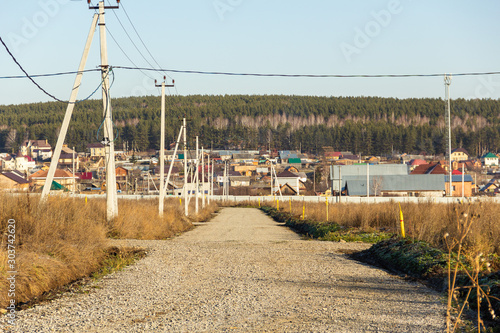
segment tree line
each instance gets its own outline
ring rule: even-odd
[[[441,154],[446,151],[447,135],[445,124],[445,102],[441,99],[403,99],[372,97],[331,97],[264,95],[237,95],[217,96],[192,95],[188,96],[167,96],[166,101],[166,132],[167,144],[176,140],[183,116],[188,119],[188,130],[190,145],[194,144],[194,136],[198,135],[203,147],[217,149],[255,149],[302,150],[303,152],[320,153],[323,146],[330,146],[337,150],[348,151],[365,155],[381,155],[395,152]],[[51,145],[55,145],[66,107],[65,103],[50,102],[0,106],[0,150],[15,152],[25,139],[47,139]],[[491,99],[477,100],[452,99],[452,146],[464,148],[477,157],[486,151],[498,152],[500,145],[500,101]],[[156,96],[113,98],[112,103],[116,140],[118,150],[127,142],[129,149],[146,150],[159,148],[160,128],[160,97]],[[82,152],[88,144],[102,140],[102,127],[103,113],[101,100],[87,100],[76,105],[66,139],[68,145]]]

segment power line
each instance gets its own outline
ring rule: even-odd
[[[37,83],[32,77],[41,77],[58,76],[65,75],[70,73],[77,74],[92,71],[96,71],[96,69],[92,70],[88,70],[72,72],[63,72],[47,74],[40,74],[35,76],[29,75],[11,52],[0,36],[0,41],[3,45],[8,53],[12,58],[14,62],[15,62],[25,75],[26,76],[22,76],[10,77],[11,78],[22,78],[26,77],[40,90],[45,94],[55,100],[59,102],[70,103],[69,101],[65,101],[58,98],[48,92]],[[97,88],[87,97],[79,101],[71,102],[75,104],[89,99],[96,93],[102,83],[102,81]],[[10,78],[8,77],[2,77],[5,78]]]
[[[302,78],[398,78],[421,77],[444,77],[445,73],[419,74],[291,74],[269,73],[244,73],[230,72],[208,71],[188,70],[166,69],[144,68],[121,66],[114,66],[115,69],[150,71],[162,71],[174,73],[188,74],[211,75],[236,76],[270,77]],[[500,71],[494,71],[490,72],[476,72],[454,73],[453,76],[476,76],[495,75],[499,75]]]
[[[135,26],[129,16],[122,2],[121,5],[121,6],[132,27],[137,35],[142,44],[153,60],[160,69],[161,67],[161,66],[155,58],[147,47],[143,40],[139,34]],[[171,79],[172,79],[171,75],[170,77],[165,71],[165,74]]]
[[[100,69],[86,69],[88,70],[78,71],[58,72],[54,73],[44,74],[31,74],[30,77],[33,78],[46,77],[59,76],[75,74],[90,72],[101,71]],[[17,75],[13,76],[0,76],[0,79],[19,79],[26,78],[26,75]]]
[[[128,55],[120,45],[111,32],[107,26],[106,25],[106,29],[108,33],[111,37],[115,43],[128,60],[137,68],[137,66],[135,63]],[[144,71],[139,69],[143,74],[149,78],[149,79],[154,80],[153,78]]]
[[[141,56],[147,63],[150,67],[154,67],[143,54],[133,40],[127,30],[122,23],[120,19],[116,13],[114,9],[113,11],[112,11],[120,25],[129,39],[130,41],[137,51]],[[109,30],[108,31],[109,33]],[[115,41],[116,43],[116,40]],[[127,57],[128,59],[128,56]],[[130,61],[130,58],[129,59]]]
[[[106,30],[115,43],[121,51],[126,58],[131,62],[133,66],[138,67],[135,62],[131,59],[118,42],[117,40],[111,32],[107,25],[106,26]],[[143,71],[141,71],[143,74],[152,80],[155,80],[145,72]],[[95,13],[98,14],[98,13],[97,9],[94,9]],[[152,67],[153,67],[149,62],[148,64]],[[89,4],[93,5],[92,2]],[[112,12],[115,14],[116,17],[116,13]],[[118,22],[119,20],[117,16]],[[130,40],[130,35],[129,38]]]
[[[64,101],[59,99],[45,90],[27,73],[11,52],[0,36],[0,41],[3,45],[8,53],[21,70],[26,76],[29,80],[30,79],[35,86],[44,93],[53,99],[60,102],[64,102]]]
[[[223,72],[200,71],[192,70],[160,69],[162,71],[186,74],[213,75],[240,76],[274,77],[305,78],[398,78],[421,77],[443,77],[446,75],[441,73],[425,74],[345,74],[347,75],[339,74],[284,74],[262,73],[245,73]],[[0,76],[0,79],[15,79],[45,77],[53,77],[74,74],[98,71],[102,71],[99,69],[90,69],[79,72],[77,71],[59,72],[42,74],[9,76]],[[452,76],[479,76],[500,75],[500,71],[493,71],[491,72],[476,72],[456,73]],[[115,69],[134,70],[138,70],[142,72],[147,76],[143,71],[158,71],[158,69],[152,68],[148,68],[124,66],[111,66]]]
[[[151,58],[158,67],[161,68],[161,66],[146,45],[135,26],[127,12],[122,2],[121,4],[121,8],[125,14],[129,22],[143,46],[148,53]],[[149,65],[149,66],[153,67],[136,45],[129,34],[116,13],[114,9],[113,12],[119,23],[130,40],[136,49],[142,57]],[[164,76],[168,76],[172,81],[173,79],[168,73],[164,72],[163,73]],[[177,90],[177,86],[174,86],[177,95],[178,94]],[[143,72],[143,74],[147,76],[151,79],[147,74]],[[161,72],[157,71],[159,73]],[[168,89],[170,95],[169,89]]]

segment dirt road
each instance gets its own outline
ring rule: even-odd
[[[120,241],[122,245],[147,247],[150,255],[131,267],[106,277],[88,288],[89,294],[69,294],[57,301],[19,312],[18,331],[25,332],[284,332],[442,332],[444,328],[444,307],[440,295],[416,283],[409,283],[376,268],[348,259],[345,252],[367,248],[367,244],[321,242],[302,239],[287,228],[276,223],[257,209],[225,208],[211,222],[201,225],[177,238],[165,241]]]

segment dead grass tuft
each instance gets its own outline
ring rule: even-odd
[[[164,214],[161,219],[158,214],[158,204],[157,200],[143,200],[137,201],[125,199],[119,201],[119,215],[109,226],[109,236],[115,238],[152,239],[165,239],[171,237],[176,234],[191,229],[192,225],[189,219],[185,217],[178,202],[174,199],[166,201],[164,207]]]
[[[10,218],[15,220],[16,238],[15,242],[16,258],[16,302],[25,302],[47,290],[72,281],[83,275],[89,274],[98,267],[103,257],[103,249],[106,244],[106,227],[101,223],[100,212],[85,206],[72,199],[51,198],[45,203],[39,206],[37,197],[25,196],[14,196],[1,195],[0,200],[0,230],[2,234],[0,256],[2,265],[0,265],[0,306],[7,305],[8,298],[6,279],[7,265],[7,222]]]
[[[395,202],[367,204],[328,204],[328,222],[326,218],[326,203],[305,203],[305,218],[324,223],[335,223],[348,228],[357,228],[364,232],[385,231],[400,233],[399,212],[399,205]],[[461,210],[461,204],[413,203],[402,203],[401,208],[404,214],[406,237],[427,242],[440,249],[447,250],[446,246],[443,242],[443,236],[446,232],[452,236],[458,236],[458,231],[456,227],[457,212]],[[500,204],[489,201],[471,204],[470,208],[471,214],[477,215],[477,221],[471,229],[466,246],[480,248],[485,253],[493,253],[500,255]],[[297,216],[302,216],[303,204],[292,204],[292,215]],[[288,213],[289,209],[288,203],[280,204],[280,210]]]
[[[16,295],[15,299],[17,304],[27,302],[45,292],[91,274],[100,268],[106,258],[107,237],[146,239],[165,239],[192,228],[191,220],[185,217],[177,199],[166,200],[163,218],[158,217],[157,201],[151,200],[134,201],[125,199],[119,200],[119,216],[110,223],[105,222],[105,199],[90,199],[87,204],[81,199],[58,197],[51,197],[44,203],[40,205],[38,196],[34,195],[14,196],[0,193],[0,307],[6,306],[10,300],[8,296],[7,266],[8,254],[8,240],[7,227],[9,218],[15,220],[15,225],[16,277]],[[206,218],[217,209],[217,205],[211,205],[202,210],[200,207],[200,215],[193,217],[199,220]]]

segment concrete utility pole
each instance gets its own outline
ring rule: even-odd
[[[187,148],[186,127],[186,118],[183,118],[183,134],[184,154],[184,198],[185,212],[185,216],[188,216],[188,208],[187,181]]]
[[[81,83],[86,63],[96,27],[98,19],[98,15],[94,14],[91,26],[84,49],[83,53],[70,97],[69,101],[58,138],[45,183],[41,195],[41,203],[48,197],[55,173],[67,132]]]
[[[202,208],[206,207],[205,206],[205,190],[204,192],[205,185],[205,181],[204,176],[205,172],[204,165],[205,167],[204,160],[204,148],[202,145],[201,152],[201,174],[202,192]]]
[[[75,147],[73,147],[72,158],[72,165],[73,183],[73,194],[76,193],[76,187],[75,170]]]
[[[116,186],[115,165],[114,138],[112,118],[112,111],[110,94],[109,75],[110,71],[108,63],[106,38],[105,15],[104,9],[118,9],[120,6],[105,6],[104,1],[100,1],[98,6],[90,6],[90,0],[88,0],[89,5],[89,9],[95,10],[99,10],[100,49],[101,59],[102,94],[104,123],[104,137],[102,142],[105,147],[106,188],[107,212],[107,220],[110,221],[118,215],[117,191]]]
[[[212,198],[213,196],[214,190],[214,186],[213,177],[215,169],[214,168],[214,161],[212,161],[212,169],[210,178],[211,182],[210,185],[210,194]]]
[[[196,189],[195,202],[195,213],[198,214],[199,210],[199,138],[200,137],[196,136],[196,156],[195,171],[196,169],[195,177],[196,181],[195,182]],[[191,182],[193,182],[193,179],[191,179]]]
[[[165,85],[165,81],[166,77],[164,76],[164,80],[161,85],[161,92],[162,96],[161,101],[161,126],[160,149],[159,159],[160,173],[160,178],[159,201],[159,217],[163,216],[164,206],[164,198],[165,194],[164,187],[164,173],[165,151],[165,87],[173,87],[175,82],[171,85]],[[155,86],[158,87],[160,86],[156,84],[156,80],[155,79]]]
[[[451,149],[452,151],[451,144],[451,121],[450,98],[450,93],[451,75],[445,74],[444,78],[445,88],[445,97],[447,101],[446,120],[448,132],[448,147],[447,155],[448,153],[449,175],[449,187],[448,196],[452,196],[452,172]]]

